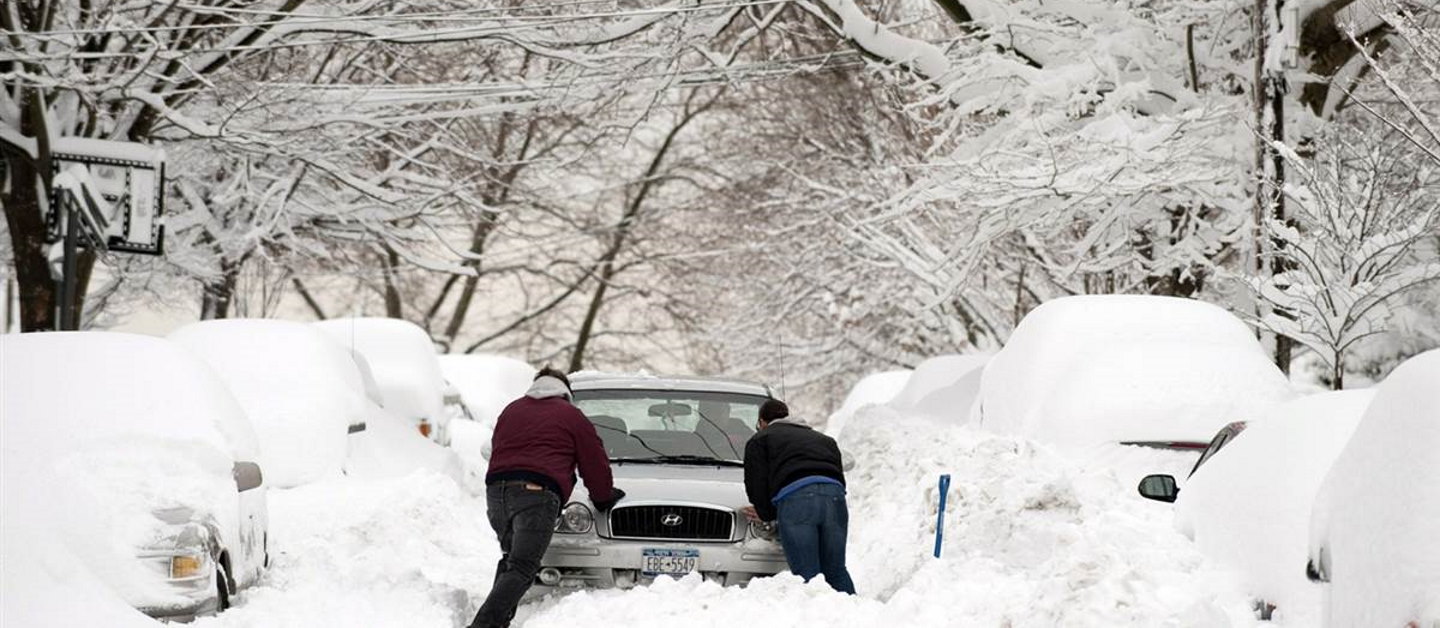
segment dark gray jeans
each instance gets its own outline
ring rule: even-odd
[[[471,628],[501,628],[509,626],[520,600],[532,584],[551,539],[560,508],[560,497],[549,490],[528,488],[522,481],[487,486],[488,519],[499,540],[502,556],[497,565],[494,585],[470,625]]]

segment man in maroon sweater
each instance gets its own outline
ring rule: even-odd
[[[540,370],[526,395],[508,405],[499,416],[492,439],[492,451],[486,478],[488,517],[503,550],[493,587],[469,627],[474,628],[507,628],[522,597],[530,587],[548,547],[561,506],[568,501],[575,484],[577,468],[597,509],[606,513],[625,493],[613,486],[608,456],[592,422],[570,402],[571,392],[566,374],[547,367]]]

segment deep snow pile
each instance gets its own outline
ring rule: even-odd
[[[1203,562],[1193,546],[1173,530],[1170,508],[1140,499],[1130,485],[1092,459],[1076,460],[1013,437],[900,416],[886,407],[866,408],[841,444],[857,454],[857,466],[850,472],[852,521],[849,557],[861,596],[840,596],[818,581],[806,585],[789,574],[756,581],[746,588],[723,588],[689,576],[627,591],[582,592],[521,607],[516,628],[570,628],[576,625],[654,627],[763,625],[824,625],[830,628],[883,626],[1253,626],[1246,596]],[[196,625],[253,628],[337,626],[454,628],[465,623],[488,590],[499,550],[486,522],[483,500],[464,492],[447,476],[423,474],[375,483],[345,478],[272,493],[275,564],[263,585],[241,597],[239,607]],[[938,473],[953,475],[944,559],[931,558]]]
[[[1321,591],[1304,576],[1312,505],[1323,478],[1350,437],[1375,393],[1371,390],[1327,392],[1303,397],[1277,406],[1266,417],[1252,422],[1235,440],[1212,457],[1189,480],[1183,479],[1176,507],[1177,527],[1192,538],[1204,554],[1223,566],[1234,568],[1247,591],[1278,607],[1278,612],[1288,619],[1317,610]]]
[[[845,597],[816,582],[806,585],[789,575],[755,582],[745,589],[725,589],[692,577],[627,592],[601,591],[546,601],[529,610],[526,628],[572,627],[579,617],[592,624],[648,627],[745,625],[760,620],[767,625],[881,626],[1255,626],[1246,597],[1226,581],[1224,574],[1209,570],[1191,544],[1171,529],[1170,509],[1143,501],[1109,472],[1093,470],[1023,440],[902,417],[885,407],[861,409],[842,444],[859,454],[857,467],[849,473],[851,498],[850,567],[861,596]],[[943,559],[931,558],[939,473],[952,474]]]
[[[921,416],[954,425],[965,423],[969,420],[972,406],[979,393],[980,379],[990,355],[942,355],[927,359],[919,364],[908,378],[903,389],[886,405],[908,416]]]
[[[833,436],[839,436],[849,419],[860,409],[868,405],[887,403],[896,397],[904,388],[912,372],[908,369],[873,373],[863,378],[852,387],[839,409],[829,415],[823,425],[824,431]]]
[[[467,623],[491,583],[499,550],[486,518],[484,501],[462,491],[450,477],[421,471],[407,477],[372,481],[338,478],[271,493],[272,568],[261,584],[238,597],[238,606],[218,616],[196,621],[195,627],[312,628],[328,626],[360,626],[371,628],[451,627]]]
[[[1400,626],[1412,621],[1424,627],[1440,621],[1440,536],[1436,536],[1440,513],[1440,455],[1440,348],[1403,361],[1381,384],[1354,433],[1328,473],[1316,497],[1311,530],[1311,557],[1322,547],[1327,554],[1330,577],[1325,604],[1326,626]]]
[[[1189,299],[1133,295],[1087,295],[1048,300],[1025,317],[1005,345],[984,368],[978,409],[979,425],[989,430],[1020,435],[1051,443],[1084,445],[1118,441],[1178,441],[1208,442],[1216,431],[1231,421],[1254,419],[1273,405],[1294,396],[1286,378],[1267,357],[1248,327],[1233,315],[1213,305]]]

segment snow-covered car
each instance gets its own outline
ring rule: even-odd
[[[1175,502],[1179,494],[1178,483],[1172,474],[1151,474],[1142,478],[1138,487],[1139,494],[1148,499],[1170,503]],[[1186,477],[1191,477],[1208,461],[1214,457],[1221,449],[1235,440],[1248,426],[1247,421],[1235,421],[1220,429],[1208,443],[1190,470]]]
[[[773,526],[749,523],[739,512],[748,503],[743,486],[743,455],[745,442],[753,434],[760,404],[772,395],[764,385],[734,380],[681,377],[627,376],[580,372],[571,377],[575,404],[592,420],[609,454],[616,485],[628,495],[607,514],[599,515],[581,486],[563,509],[531,595],[593,587],[627,588],[661,577],[698,572],[706,579],[726,585],[744,584],[754,577],[777,574],[787,566]]]
[[[531,384],[536,371],[535,367],[515,358],[489,354],[446,354],[438,356],[440,366],[446,380],[458,390],[461,399],[475,421],[484,427],[488,434],[500,412],[509,403],[524,394]]]
[[[1440,490],[1440,356],[1440,349],[1434,349],[1404,361],[1378,387],[1358,426],[1325,477],[1316,498],[1312,513],[1307,571],[1313,580],[1324,581],[1323,621],[1326,626],[1384,626],[1430,628],[1440,624]]]
[[[267,482],[258,463],[259,445],[240,407],[208,366],[171,342],[155,337],[99,332],[0,335],[0,443],[5,483],[5,535],[46,533],[34,541],[79,557],[87,569],[128,603],[154,617],[184,619],[225,609],[232,595],[254,583],[268,564]],[[12,591],[14,565],[6,564],[6,594],[54,598],[56,593]],[[39,571],[54,569],[65,558],[59,556],[32,566]],[[54,581],[81,581],[89,577],[71,573]]]
[[[169,338],[204,359],[229,387],[246,412],[257,433],[272,483],[278,487],[294,487],[345,474],[364,477],[392,477],[427,468],[460,479],[459,460],[451,453],[408,428],[409,422],[378,406],[379,387],[370,374],[365,356],[348,352],[310,324],[272,319],[232,319],[197,322],[174,331]]]
[[[1245,590],[1256,598],[1256,609],[1262,619],[1271,619],[1277,607],[1284,616],[1318,607],[1319,590],[1308,582],[1299,566],[1305,562],[1311,509],[1321,481],[1355,429],[1372,398],[1372,389],[1311,394],[1274,407],[1267,415],[1248,424],[1236,438],[1233,429],[1222,430],[1213,443],[1224,447],[1203,459],[1186,483],[1175,510],[1177,529],[1196,542],[1203,553],[1240,576]]]
[[[1295,395],[1286,378],[1268,357],[1249,328],[1235,316],[1214,305],[1189,299],[1138,295],[1087,295],[1051,299],[1029,313],[983,370],[975,414],[979,427],[1061,445],[1090,446],[1102,443],[1120,443],[1200,450],[1223,425],[1258,417],[1270,407]]]
[[[195,322],[171,333],[169,338],[202,359],[220,376],[243,407],[259,438],[261,449],[266,458],[271,483],[278,487],[294,487],[343,473],[352,436],[366,429],[368,420],[365,379],[360,366],[345,350],[306,323],[269,319],[232,319]]]
[[[423,435],[442,445],[450,443],[449,425],[452,420],[465,417],[458,395],[447,395],[447,386],[430,336],[421,328],[407,321],[385,318],[350,318],[311,323],[341,346],[363,356],[380,390],[387,411],[408,421]]]

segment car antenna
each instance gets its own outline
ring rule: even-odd
[[[783,326],[780,334],[780,340],[779,344],[780,350],[778,351],[780,372],[781,398],[787,398],[784,358],[785,347]]]

